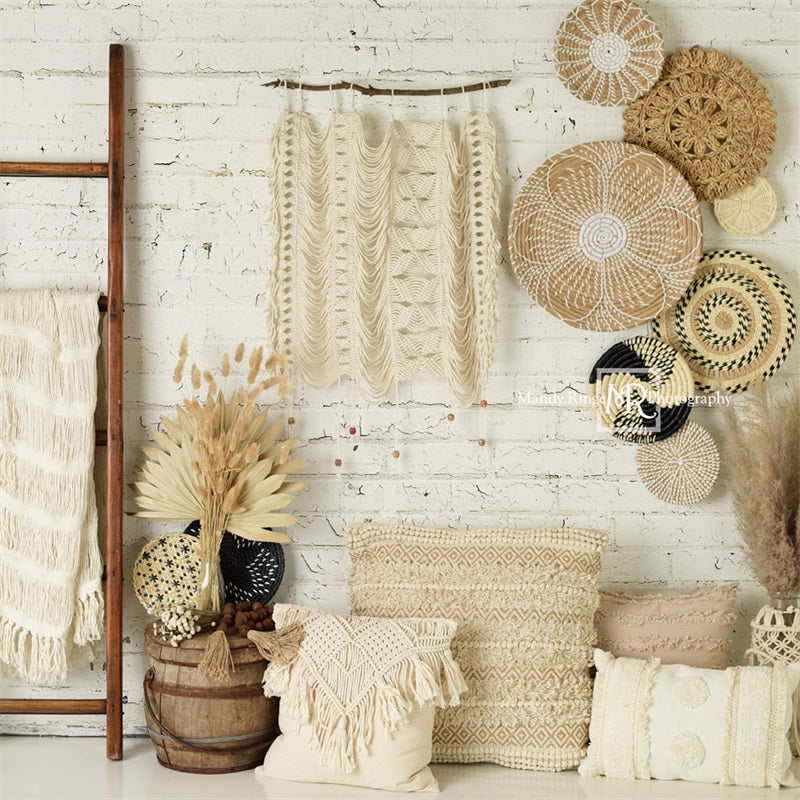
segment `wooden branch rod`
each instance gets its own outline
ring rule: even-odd
[[[108,177],[108,163],[82,162],[14,162],[2,161],[0,165],[0,176],[64,177],[82,177],[103,178]]]
[[[367,96],[432,96],[455,95],[506,86],[510,83],[510,79],[500,79],[470,84],[464,86],[424,89],[399,88],[395,89],[368,86],[347,82],[341,82],[330,84],[309,84],[279,79],[277,79],[261,85],[266,88],[278,88],[282,87],[307,91],[353,90]]]
[[[11,714],[106,714],[106,701],[102,699],[69,699],[59,700],[37,699],[2,699],[0,703],[0,713]]]

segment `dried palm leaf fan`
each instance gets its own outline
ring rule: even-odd
[[[297,520],[283,510],[306,484],[288,481],[288,477],[306,462],[289,458],[297,439],[280,440],[284,420],[268,424],[269,408],[258,408],[256,403],[263,393],[276,386],[281,394],[286,394],[290,386],[282,372],[283,360],[273,355],[265,361],[262,347],[251,351],[246,382],[225,396],[210,371],[201,372],[195,363],[191,369],[191,382],[195,395],[177,407],[177,421],[161,417],[164,432],[151,432],[156,446],[143,449],[146,458],[132,487],[139,510],[134,516],[152,519],[187,523],[199,518],[201,524],[198,546],[202,572],[195,601],[196,608],[218,616],[221,606],[219,551],[225,530],[256,542],[287,542],[290,537],[271,529],[288,526]],[[218,656],[228,664],[227,641],[222,633],[210,637],[207,657]],[[188,347],[184,337],[174,375],[176,383],[182,382]],[[222,380],[230,377],[231,359],[225,353],[220,370]],[[233,361],[242,363],[245,346],[239,344]],[[202,401],[197,397],[205,383],[207,397]],[[216,673],[227,673],[217,665]]]

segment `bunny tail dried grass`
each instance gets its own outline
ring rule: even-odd
[[[762,585],[772,594],[796,595],[800,590],[800,384],[794,383],[782,397],[761,383],[750,388],[747,394],[726,408],[726,451],[729,473],[729,485],[739,528],[751,566]]]

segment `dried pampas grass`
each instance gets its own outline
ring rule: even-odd
[[[223,534],[226,530],[253,541],[288,542],[290,537],[269,528],[290,526],[297,519],[282,511],[307,484],[287,480],[306,461],[290,458],[297,439],[282,440],[283,421],[268,422],[269,408],[261,408],[256,404],[263,393],[274,387],[283,395],[290,389],[283,371],[283,358],[272,357],[264,361],[263,348],[258,347],[250,355],[246,384],[239,386],[226,397],[213,374],[193,364],[190,371],[191,385],[197,394],[205,380],[207,394],[202,403],[198,396],[188,398],[177,409],[177,422],[162,416],[163,432],[151,431],[155,447],[144,448],[145,460],[132,487],[140,510],[134,516],[166,521],[186,522],[200,519],[199,551],[204,564],[216,564]],[[182,382],[188,349],[184,338],[174,376],[176,382]],[[230,375],[230,359],[226,353],[222,360],[220,379],[227,381]],[[234,359],[237,364],[242,360],[244,346],[239,344]]]
[[[758,579],[770,594],[796,596],[800,591],[800,383],[794,382],[785,393],[773,386],[769,389],[762,383],[751,386],[747,394],[737,398],[736,406],[727,406],[726,448],[730,475],[729,481],[739,528],[750,563]]]

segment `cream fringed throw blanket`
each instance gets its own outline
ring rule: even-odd
[[[277,124],[273,142],[273,221],[276,252],[272,306],[275,351],[287,353],[289,366],[312,386],[326,387],[342,376],[354,379],[369,399],[386,398],[399,381],[432,377],[447,378],[453,398],[460,404],[472,403],[485,383],[492,358],[496,323],[496,281],[499,247],[496,231],[498,192],[495,130],[486,113],[469,114],[456,137],[444,121],[433,124],[392,121],[381,143],[368,145],[358,113],[334,113],[324,130],[316,131],[308,114],[286,111]]]
[[[57,684],[65,682],[69,655],[73,645],[82,645],[101,637],[103,614],[101,582],[102,563],[97,540],[97,519],[93,475],[95,434],[94,413],[97,396],[96,354],[99,345],[97,294],[27,291],[0,293],[0,667],[34,683]]]

